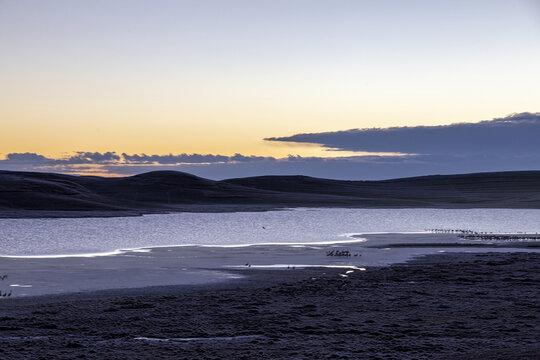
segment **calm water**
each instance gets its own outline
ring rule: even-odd
[[[233,245],[263,243],[301,243],[334,242],[348,240],[346,234],[372,232],[414,232],[432,228],[470,229],[475,231],[540,233],[540,210],[488,209],[453,210],[447,209],[297,209],[286,211],[230,213],[185,213],[118,218],[46,219],[0,219],[0,255],[43,255],[92,253],[107,252],[120,249],[172,245]]]

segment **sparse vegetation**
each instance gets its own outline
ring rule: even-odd
[[[12,293],[11,289],[8,293],[8,291],[3,291],[0,287],[0,297],[10,297]],[[3,281],[7,279],[8,277],[7,273],[2,275],[0,275],[0,281]]]

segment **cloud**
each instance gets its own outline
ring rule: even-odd
[[[231,156],[207,154],[195,154],[161,155],[131,154],[123,153],[119,155],[115,152],[80,152],[60,158],[50,158],[40,154],[27,152],[28,153],[11,153],[7,154],[5,160],[0,160],[0,164],[32,164],[37,166],[50,165],[71,165],[94,164],[98,165],[103,164],[129,164],[134,165],[143,164],[166,165],[191,164],[233,163],[240,162],[249,162],[266,160],[273,161],[277,159],[271,157],[249,156],[238,154]]]
[[[181,154],[175,155],[171,154],[167,155],[155,155],[137,154],[129,155],[123,152],[122,156],[125,162],[132,164],[194,164],[215,163],[238,162],[245,162],[258,161],[268,159],[275,159],[273,158],[269,158],[253,156],[246,156],[239,154],[235,154],[234,156],[230,156],[206,154],[207,155],[199,154]]]
[[[307,143],[319,144],[325,147],[347,151],[392,152],[411,154],[426,154],[435,155],[450,154],[454,155],[465,154],[521,154],[540,153],[540,142],[538,138],[540,134],[540,113],[520,113],[501,118],[475,123],[462,123],[440,126],[425,126],[359,129],[332,132],[292,135],[294,136],[266,138],[267,141]]]
[[[357,151],[406,153],[401,156],[380,156],[376,155],[348,156],[328,158],[293,155],[283,158],[252,156],[237,154],[230,156],[218,154],[133,154],[110,152],[78,152],[59,158],[53,158],[35,153],[9,153],[0,163],[0,169],[28,171],[45,171],[77,174],[130,175],[156,170],[178,170],[213,179],[266,175],[304,175],[327,178],[359,180],[383,179],[421,175],[540,169],[540,113],[523,113],[488,121],[437,126],[401,127],[382,129],[361,129],[313,134],[300,134],[282,138],[272,138],[267,140],[286,143],[299,142],[319,143],[326,147]]]
[[[536,153],[519,156],[497,155],[424,155],[390,156],[360,156],[329,158],[293,156],[282,158],[246,156],[238,154],[233,156],[214,155],[210,157],[205,155],[188,156],[188,160],[198,159],[202,162],[177,161],[187,159],[182,155],[142,155],[127,157],[123,153],[117,162],[115,156],[95,156],[92,164],[89,157],[76,155],[60,159],[52,159],[32,152],[24,154],[9,154],[5,160],[0,160],[0,168],[8,170],[60,172],[73,174],[104,175],[132,175],[155,170],[173,170],[182,171],[217,180],[236,177],[267,175],[305,175],[317,177],[340,179],[383,179],[431,174],[446,174],[491,171],[526,170],[538,168],[540,156]],[[227,161],[218,161],[223,158]]]
[[[40,163],[44,163],[53,159],[49,159],[44,156],[39,154],[26,152],[27,153],[13,153],[7,154],[6,159],[7,160],[3,160],[4,162],[15,163],[25,164],[26,163],[33,163],[35,164]]]
[[[304,175],[316,177],[350,180],[372,180],[435,174],[447,174],[498,171],[523,170],[531,170],[531,163],[538,162],[538,155],[532,154],[528,156],[512,158],[510,162],[507,156],[487,156],[483,155],[469,156],[424,155],[420,156],[365,156],[330,158],[292,156],[280,159],[269,159],[247,162],[231,162],[207,164],[157,165],[124,166],[120,165],[113,165],[107,166],[108,171],[115,174],[130,175],[153,170],[174,170],[187,172],[200,176],[217,180],[238,177],[269,175]]]
[[[98,153],[100,152],[77,152],[75,155],[67,157],[68,158],[56,160],[60,162],[71,163],[105,163],[116,162],[121,160],[121,157],[114,152]]]
[[[103,153],[95,152],[76,152],[74,155],[66,156],[62,158],[50,158],[40,154],[27,152],[25,153],[8,153],[5,160],[0,160],[0,163],[9,164],[25,164],[44,165],[67,164],[103,164],[117,162],[121,160],[121,157],[114,152],[107,152]]]
[[[187,165],[202,166],[221,164],[254,163],[259,162],[270,163],[280,160],[272,157],[248,156],[237,153],[232,156],[208,154],[177,154],[161,155],[133,154],[110,152],[84,152],[80,151],[60,158],[53,158],[35,153],[8,153],[4,160],[0,160],[0,169],[20,171],[45,171],[82,174],[131,174],[154,170],[162,168],[179,168]]]
[[[78,174],[129,175],[156,170],[174,170],[183,171],[215,179],[221,179],[242,176],[266,175],[271,174],[292,175],[301,174],[324,177],[345,178],[363,178],[367,173],[366,168],[381,166],[380,164],[390,164],[403,163],[406,159],[397,157],[392,159],[379,156],[365,156],[334,158],[308,157],[293,155],[283,158],[252,156],[237,154],[232,156],[204,154],[153,155],[107,152],[103,153],[93,152],[78,152],[71,155],[56,159],[35,153],[9,153],[4,160],[0,160],[0,168],[8,170],[33,171],[45,171]],[[370,171],[369,178],[377,177],[376,172]]]

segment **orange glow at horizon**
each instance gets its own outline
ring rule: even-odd
[[[421,0],[413,7],[401,1],[344,1],[337,5],[324,1],[275,2],[161,1],[159,8],[148,2],[136,2],[127,7],[124,2],[25,1],[1,0],[0,6],[0,156],[17,152],[32,152],[56,158],[78,151],[165,155],[187,153],[281,157],[291,155],[327,157],[359,155],[355,153],[325,151],[318,146],[285,144],[264,141],[263,138],[360,128],[449,124],[487,120],[517,112],[539,112],[540,52],[538,19],[532,16],[530,1],[498,2],[487,7],[483,2],[446,3]]]

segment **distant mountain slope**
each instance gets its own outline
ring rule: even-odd
[[[0,171],[0,208],[34,210],[109,210],[164,209],[177,204],[213,204],[256,203],[261,202],[260,195],[273,192],[257,189],[251,189],[236,185],[204,179],[187,173],[168,171],[157,171],[129,177],[117,178],[88,177],[43,173],[16,172]]]
[[[511,207],[540,208],[540,171],[518,171],[514,172],[502,172],[449,175],[436,175],[376,181],[349,181],[322,179],[303,176],[264,176],[223,180],[228,183],[265,190],[284,192],[337,195],[352,197],[375,203],[379,202],[384,203],[394,201],[398,206],[401,201],[422,202],[435,206],[454,207]]]
[[[58,174],[17,172],[0,171],[0,209],[46,210],[117,210],[119,206],[107,199],[91,191],[80,183],[81,178],[77,177]]]
[[[128,177],[120,178],[82,178],[81,182],[88,189],[107,198],[134,204],[139,203],[146,203],[161,206],[173,204],[196,204],[237,203],[251,202],[256,201],[261,194],[271,193],[271,191],[247,188],[237,185],[201,178],[187,173],[171,171],[156,171]]]
[[[0,210],[9,217],[9,211],[134,211],[141,212],[168,211],[195,210],[202,206],[214,206],[218,205],[237,206],[240,211],[246,205],[256,205],[260,207],[331,206],[358,207],[441,207],[462,208],[485,207],[516,208],[540,208],[540,171],[509,172],[427,176],[379,181],[349,181],[322,179],[300,176],[265,176],[215,181],[180,172],[170,171],[159,171],[121,178],[108,178],[42,173],[0,171]]]

